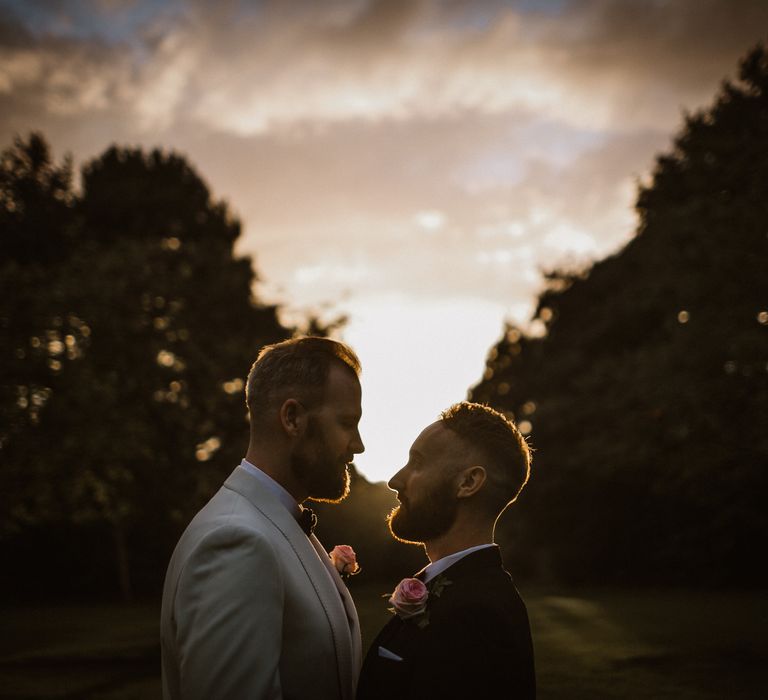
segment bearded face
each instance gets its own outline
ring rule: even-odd
[[[295,447],[291,459],[291,468],[294,474],[304,485],[313,500],[336,502],[343,500],[349,494],[350,476],[344,454],[335,454],[324,435],[318,419],[314,416],[309,416],[306,433]]]
[[[391,534],[400,541],[410,543],[422,543],[439,537],[447,532],[455,521],[458,505],[452,479],[445,478],[431,489],[420,494],[399,493],[401,504],[390,513],[387,520]]]

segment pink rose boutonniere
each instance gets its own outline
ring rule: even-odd
[[[356,554],[351,546],[345,545],[336,545],[329,555],[334,566],[344,580],[353,575],[357,574],[361,569],[356,559]]]
[[[429,594],[426,585],[420,580],[416,578],[404,578],[397,586],[389,598],[389,602],[392,606],[390,611],[395,613],[404,620],[423,616],[421,620],[416,623],[423,627],[429,622],[425,615]]]
[[[431,595],[436,598],[441,596],[445,587],[452,584],[443,574],[439,574],[428,586],[419,579],[415,578],[405,578],[397,586],[389,598],[389,602],[392,606],[389,610],[404,620],[412,619],[418,627],[424,629],[429,623],[428,599]]]

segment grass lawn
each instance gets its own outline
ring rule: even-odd
[[[521,590],[530,612],[536,656],[540,700],[651,699],[749,700],[768,697],[764,674],[768,666],[768,595],[674,591],[638,592],[614,590],[581,592]],[[0,611],[0,699],[146,700],[160,697],[158,625],[158,605],[146,604],[130,606],[93,605],[14,608]],[[389,616],[383,595],[388,587],[365,584],[353,579],[352,591],[359,608],[365,647]]]
[[[715,700],[755,700],[766,697],[765,671],[768,667],[768,596],[753,594],[742,595],[678,591],[637,592],[617,591],[592,591],[588,594],[523,594],[528,602],[536,655],[539,696],[542,700],[623,699],[640,700],[688,699]]]

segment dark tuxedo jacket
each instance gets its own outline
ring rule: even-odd
[[[427,584],[430,594],[427,605],[428,623],[421,628],[418,618],[403,620],[395,614],[373,641],[364,661],[357,692],[357,700],[384,700],[476,698],[487,697],[532,700],[536,695],[533,651],[527,611],[509,574],[503,567],[499,549],[494,546],[468,554]]]

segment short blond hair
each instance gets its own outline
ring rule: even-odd
[[[286,398],[296,398],[309,408],[322,403],[326,383],[331,366],[335,364],[345,367],[358,378],[361,371],[360,361],[354,351],[347,344],[324,337],[302,336],[262,347],[249,372],[246,387],[246,401],[252,425],[272,409],[277,409]]]

